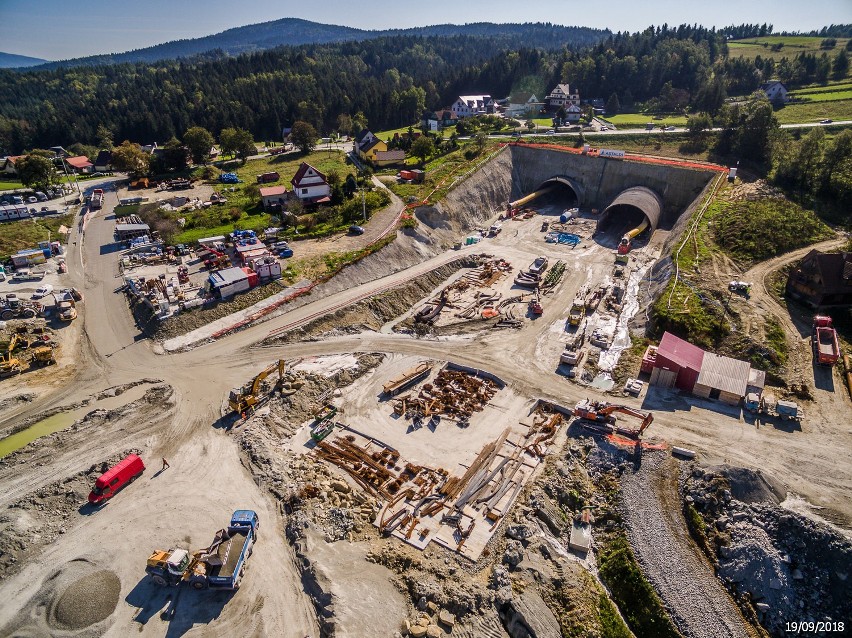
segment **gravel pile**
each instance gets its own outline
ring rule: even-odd
[[[119,599],[121,584],[117,574],[108,570],[100,570],[86,575],[71,583],[60,593],[53,609],[50,624],[58,629],[79,629],[87,627],[107,618],[114,612]]]
[[[687,638],[746,638],[748,633],[740,612],[721,584],[715,577],[691,540],[680,508],[678,493],[668,494],[666,482],[676,476],[679,470],[674,461],[664,453],[645,451],[639,470],[623,472],[621,484],[621,503],[631,546],[646,576],[659,594],[679,631]]]
[[[779,507],[777,489],[767,490],[760,485],[773,485],[773,479],[751,471],[751,487],[736,484],[750,472],[736,468],[696,468],[684,481],[684,493],[705,519],[705,532],[717,549],[718,575],[731,590],[751,600],[761,624],[773,635],[785,635],[786,623],[792,619],[799,621],[838,621],[848,619],[848,602],[852,597],[852,542],[831,528]],[[737,495],[751,498],[756,502],[746,503],[738,499]],[[763,500],[754,498],[763,491]]]

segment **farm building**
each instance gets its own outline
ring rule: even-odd
[[[746,396],[751,367],[749,363],[711,353],[705,353],[703,359],[698,377],[692,391],[695,395],[703,398],[718,399],[730,405],[737,405]]]
[[[285,186],[275,186],[271,187],[263,187],[259,189],[263,205],[264,210],[268,210],[273,207],[283,206],[286,202],[288,197],[288,193]]]
[[[679,389],[691,392],[698,378],[705,353],[702,349],[669,333],[665,332],[657,349],[650,380],[651,384],[666,388],[676,387]]]
[[[786,286],[786,294],[813,307],[843,305],[852,305],[852,252],[834,253],[823,253],[817,250],[813,250],[806,255],[798,266],[790,272]]]

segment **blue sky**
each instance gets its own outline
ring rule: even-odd
[[[369,29],[419,26],[439,23],[548,21],[553,23],[637,31],[651,24],[697,23],[712,26],[746,23],[773,23],[777,30],[809,30],[833,23],[852,23],[852,0],[716,0],[712,2],[697,2],[693,0],[611,0],[605,3],[573,0],[539,0],[529,3],[512,0],[471,0],[455,3],[378,0],[355,2],[351,0],[324,0],[317,2],[298,2],[285,0],[0,0],[0,22],[3,26],[0,47],[1,51],[54,60],[140,48],[176,39],[199,37],[237,26],[289,17]],[[452,7],[451,11],[434,11],[440,7]]]

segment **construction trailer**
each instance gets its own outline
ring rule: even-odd
[[[259,276],[249,268],[232,267],[211,273],[208,278],[208,285],[211,292],[217,297],[222,299],[226,299],[240,292],[246,291],[258,285],[259,281]]]
[[[149,225],[144,223],[118,223],[115,227],[114,236],[117,241],[123,242],[140,237],[150,236],[151,231]]]

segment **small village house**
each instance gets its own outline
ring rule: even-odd
[[[788,90],[784,83],[776,80],[761,84],[760,89],[773,104],[782,104],[788,102],[789,100]]]
[[[306,203],[326,203],[330,201],[330,197],[331,189],[324,174],[305,162],[302,162],[297,172],[291,181],[293,188],[293,193],[301,200]]]
[[[69,170],[74,173],[81,174],[87,174],[92,172],[94,166],[88,158],[84,156],[66,157],[65,162]]]
[[[259,189],[263,207],[265,211],[280,209],[285,206],[288,196],[287,190],[285,186],[272,186],[268,187],[263,187]]]
[[[98,172],[108,172],[112,171],[112,152],[108,150],[101,150],[98,154],[94,162],[94,170]]]
[[[799,265],[790,272],[786,286],[786,295],[813,307],[852,305],[852,252],[824,253],[813,249],[802,260]]]

